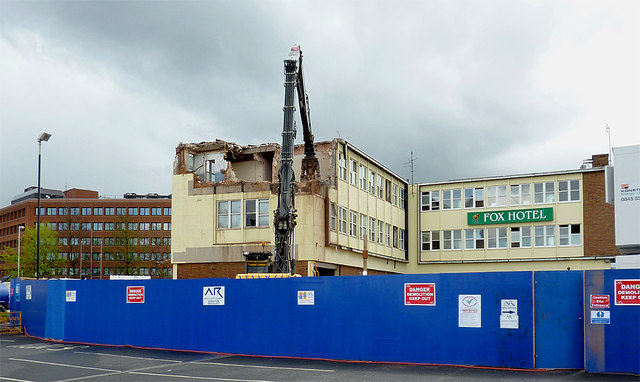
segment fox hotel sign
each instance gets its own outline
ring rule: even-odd
[[[538,208],[534,209],[510,210],[482,212],[472,212],[468,213],[468,225],[502,224],[513,223],[533,222],[552,221],[553,219],[553,208]]]

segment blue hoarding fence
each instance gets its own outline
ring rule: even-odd
[[[509,272],[367,276],[240,280],[224,279],[158,280],[16,280],[12,286],[21,285],[20,301],[12,301],[12,308],[22,311],[25,330],[35,336],[65,341],[254,355],[298,357],[325,359],[466,365],[520,368],[584,368],[584,304],[583,271],[564,271],[560,272]],[[631,307],[628,320],[638,316],[638,307]],[[612,311],[612,327],[618,324],[618,319]],[[29,300],[24,296],[27,285],[30,289]],[[636,372],[625,363],[626,372]]]

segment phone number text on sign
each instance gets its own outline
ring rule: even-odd
[[[405,305],[434,306],[436,305],[436,296],[435,283],[405,283],[404,287]]]

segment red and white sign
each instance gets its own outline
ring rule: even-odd
[[[640,305],[640,279],[626,279],[624,280],[615,280],[615,305]]]
[[[591,294],[593,295],[590,295],[590,308],[610,308],[610,295]]]
[[[404,283],[405,297],[405,305],[433,306],[437,305],[436,304],[436,294],[435,283]]]
[[[143,286],[127,286],[127,303],[144,303],[145,301],[145,287]]]

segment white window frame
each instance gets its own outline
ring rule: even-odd
[[[347,180],[347,175],[346,160],[344,152],[339,152],[338,168],[339,166],[338,173],[339,179],[341,179],[345,181]]]
[[[366,215],[362,214],[360,214],[360,239],[367,239],[367,221],[368,219]]]
[[[555,225],[545,225],[543,226],[534,226],[534,247],[556,247],[556,234]],[[539,239],[543,242],[539,244]]]
[[[559,225],[559,238],[558,242],[560,246],[581,246],[581,224],[565,224],[563,225]]]
[[[358,215],[357,213],[353,211],[349,211],[350,215],[349,223],[350,223],[349,230],[349,234],[353,237],[357,237],[358,233]]]
[[[421,231],[421,252],[428,251],[439,251],[441,247],[440,242],[440,231]],[[436,247],[438,248],[433,248]]]
[[[531,204],[531,183],[524,183],[522,184],[510,185],[510,205],[514,206],[527,205]]]
[[[385,245],[389,247],[391,246],[391,226],[389,223],[385,223]]]
[[[442,190],[442,210],[462,209],[462,190],[458,188],[459,189],[448,189]]]
[[[378,174],[377,175],[377,196],[382,199],[383,197],[383,179],[382,175]]]
[[[348,232],[347,211],[347,209],[341,206],[338,206],[338,228],[339,232],[343,234],[347,234]]]
[[[359,188],[365,191],[367,190],[367,180],[366,176],[367,172],[366,166],[365,166],[361,164],[359,166]]]
[[[350,166],[349,170],[350,174],[350,184],[355,185],[357,185],[357,178],[358,164],[356,160],[350,159]]]
[[[217,219],[216,221],[218,229],[238,229],[242,227],[242,205],[241,200],[227,200],[223,201],[217,201]],[[223,205],[226,205],[226,212],[221,213],[221,211],[224,211]],[[153,231],[153,224],[152,229]]]
[[[507,206],[507,185],[493,185],[491,186],[487,186],[486,205],[488,207],[502,207]]]
[[[484,187],[468,187],[464,189],[464,209],[469,209],[484,208]]]
[[[492,227],[486,229],[486,244],[487,249],[504,249],[508,248],[508,244],[507,227]],[[494,241],[495,245],[492,245],[492,241]]]
[[[375,180],[375,172],[371,170],[369,170],[369,193],[373,195],[377,194],[376,193]]]
[[[337,229],[337,214],[336,207],[335,203],[330,203],[330,223],[329,227],[331,231],[336,231]]]
[[[558,181],[558,202],[561,203],[572,202],[576,202],[580,201],[580,181],[581,180],[577,179],[572,180]]]
[[[269,203],[269,199],[264,198],[262,199],[246,199],[245,202],[244,219],[245,228],[263,228],[269,226],[269,218],[270,214]],[[255,224],[253,225],[248,224],[247,220],[250,215],[255,215]],[[248,211],[248,204],[253,201],[254,207],[254,211],[250,213]],[[264,207],[266,203],[266,210]]]
[[[378,243],[380,244],[384,244],[384,229],[383,231],[384,226],[384,222],[380,220],[378,220]]]
[[[405,233],[406,231],[404,229],[400,228],[399,231],[399,247],[401,250],[405,250]]]
[[[398,206],[398,185],[394,183],[393,183],[392,187],[392,191],[393,205]]]
[[[462,230],[442,230],[442,250],[462,250]]]
[[[376,239],[376,219],[374,218],[370,218],[369,221],[369,241],[373,243],[375,243]]]
[[[510,227],[510,248],[531,248],[533,244],[532,235],[532,226],[522,226],[520,227]],[[528,237],[528,242],[524,239]]]
[[[537,182],[539,183],[534,183],[533,187],[533,191],[534,199],[533,197],[534,204],[544,204],[555,203],[555,182]],[[536,190],[537,187],[541,190]]]
[[[464,231],[465,239],[464,237],[465,243],[465,250],[485,249],[486,245],[485,240],[485,232],[483,228],[478,228],[474,229],[465,229]]]

